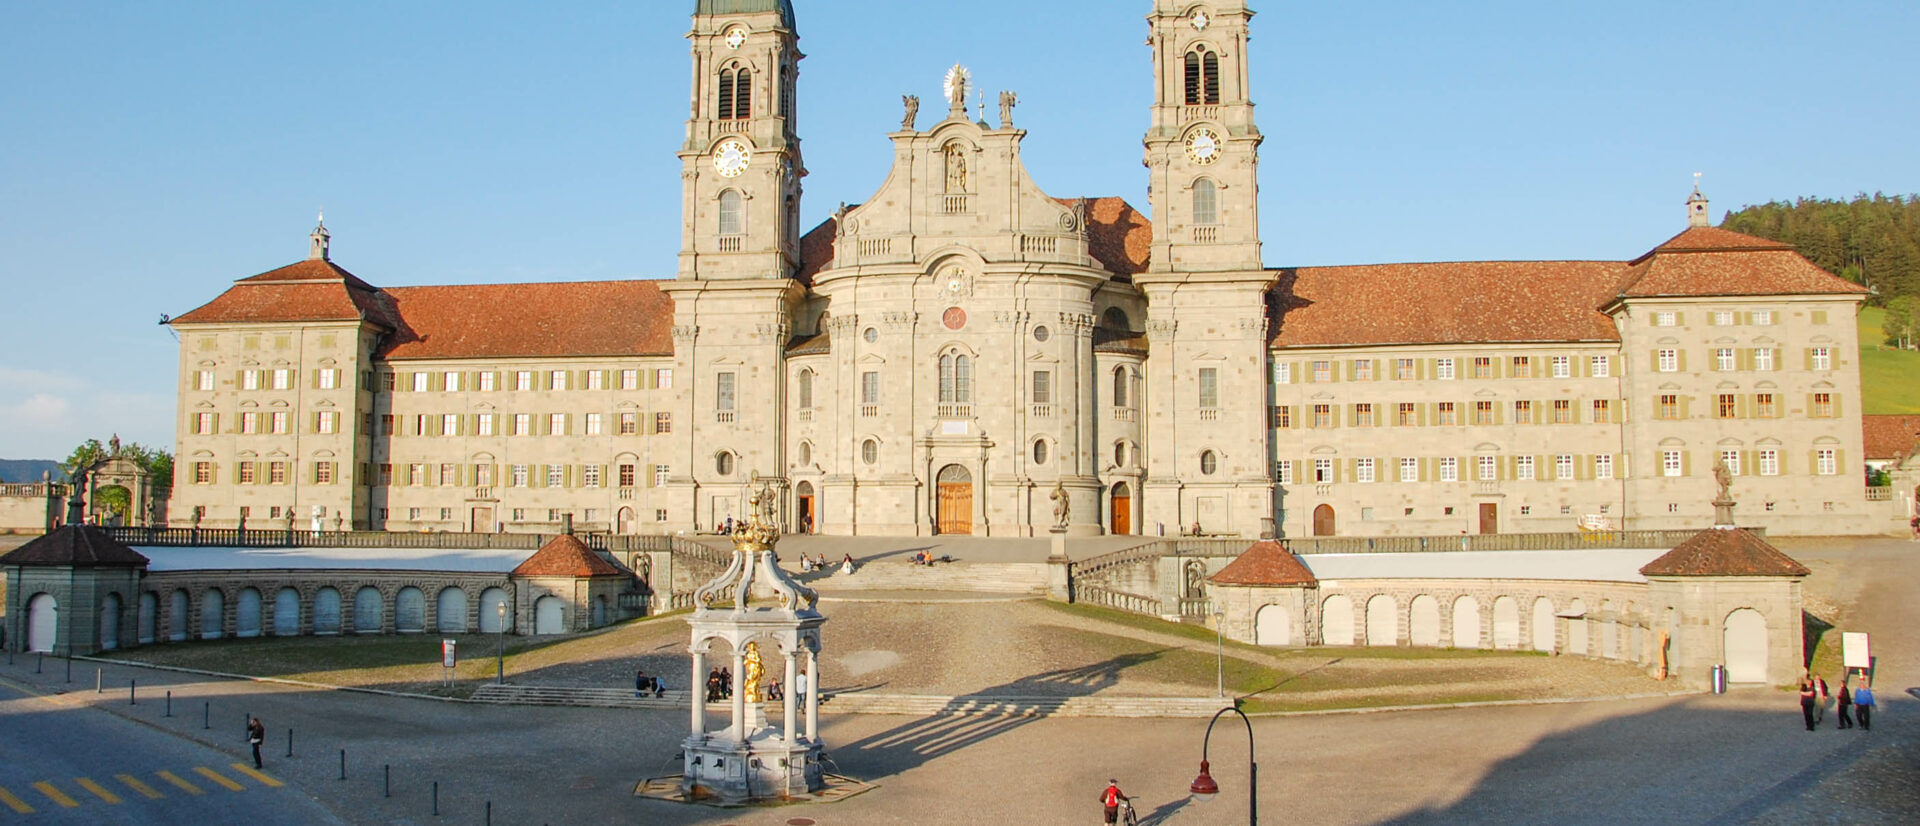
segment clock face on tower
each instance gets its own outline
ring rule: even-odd
[[[728,32],[725,39],[727,46],[731,49],[737,49],[744,44],[747,38],[747,34],[744,28],[735,27]]]
[[[1211,24],[1211,19],[1204,10],[1195,10],[1191,18],[1191,22],[1194,28],[1199,31],[1203,31]]]
[[[728,139],[720,144],[714,156],[714,167],[723,177],[730,178],[739,177],[750,165],[749,149],[745,143],[736,139]]]
[[[1188,136],[1186,142],[1186,154],[1192,161],[1204,165],[1212,164],[1220,157],[1222,146],[1218,135],[1211,130],[1203,127],[1192,131]]]

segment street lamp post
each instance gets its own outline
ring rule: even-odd
[[[497,673],[496,684],[504,685],[504,638],[506,623],[507,606],[504,600],[497,606],[497,615],[499,619],[497,659]]]
[[[1215,610],[1214,615],[1216,627],[1216,646],[1217,682],[1217,698],[1224,699],[1224,671],[1223,640],[1224,610]]]
[[[1241,717],[1247,728],[1249,739],[1249,826],[1257,826],[1257,764],[1254,759],[1254,739],[1249,718],[1235,707],[1229,706],[1218,711],[1210,721],[1203,744],[1203,757],[1199,774],[1189,787],[1192,799],[1200,803],[1208,802],[1219,793],[1219,787],[1210,774],[1210,764],[1207,757],[1212,727],[1222,715],[1232,712]]]

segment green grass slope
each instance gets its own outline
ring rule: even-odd
[[[1883,309],[1867,307],[1861,310],[1859,318],[1859,334],[1861,350],[1861,381],[1864,395],[1863,412],[1870,415],[1893,414],[1920,414],[1920,352],[1896,350],[1885,347],[1881,323],[1885,313]]]

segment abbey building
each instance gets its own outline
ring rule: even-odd
[[[1638,256],[1618,261],[1502,262],[1272,269],[1264,265],[1258,230],[1258,129],[1248,77],[1250,11],[1240,2],[1153,1],[1148,45],[1157,85],[1143,140],[1152,193],[1145,212],[1116,198],[1059,197],[1039,190],[1024,168],[1013,95],[986,112],[963,67],[948,73],[942,100],[907,100],[889,174],[873,197],[808,230],[797,223],[806,168],[794,113],[802,107],[796,17],[790,0],[698,0],[691,35],[695,98],[683,148],[683,243],[672,280],[380,288],[333,263],[324,226],[314,231],[307,260],[239,281],[210,302],[171,321],[182,340],[174,524],[466,531],[552,531],[567,514],[588,530],[647,533],[709,530],[741,511],[749,479],[774,480],[789,530],[844,534],[1043,536],[1054,523],[1053,492],[1066,492],[1072,534],[1387,535],[1689,527],[1707,524],[1717,465],[1737,476],[1741,523],[1791,533],[1849,533],[1865,526],[1855,313],[1865,293],[1778,244],[1710,227],[1706,200],[1695,192],[1684,232]]]

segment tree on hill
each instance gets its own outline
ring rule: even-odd
[[[1920,296],[1920,195],[1892,196],[1876,193],[1870,197],[1862,193],[1850,201],[1804,198],[1788,203],[1777,201],[1728,213],[1722,224],[1724,228],[1793,245],[1815,265],[1877,291],[1876,304],[1902,296]]]
[[[1886,343],[1905,349],[1913,349],[1916,334],[1920,334],[1920,296],[1904,295],[1893,298],[1887,302],[1886,315],[1882,323],[1883,331],[1886,337]]]

